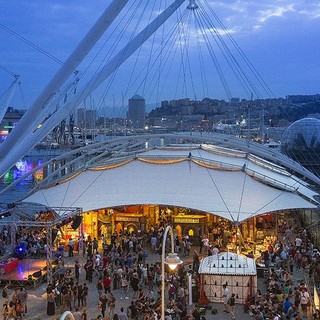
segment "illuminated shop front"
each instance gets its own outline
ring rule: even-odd
[[[78,244],[83,235],[85,240],[101,239],[105,238],[110,244],[111,237],[114,233],[128,235],[134,234],[138,236],[150,232],[156,226],[169,224],[173,226],[173,231],[180,239],[188,236],[193,246],[198,246],[203,238],[207,238],[212,246],[217,246],[223,250],[246,254],[253,253],[255,257],[259,257],[260,253],[266,249],[270,243],[274,243],[278,237],[278,233],[283,234],[283,230],[288,227],[292,227],[297,216],[308,215],[308,210],[279,211],[253,217],[238,224],[214,214],[182,207],[158,205],[134,205],[100,209],[79,213],[73,217],[68,217],[53,227],[52,235],[55,248],[66,247],[71,237],[75,244],[74,250],[78,251]],[[35,214],[36,222],[51,221],[59,214],[53,210],[40,211]]]
[[[99,238],[103,235],[109,238],[114,232],[129,234],[141,232],[149,232],[151,228],[159,223],[164,218],[163,213],[165,207],[157,205],[143,205],[139,206],[133,206],[106,208],[88,212],[83,214],[83,231],[85,237]],[[173,210],[166,208],[166,213],[165,218],[171,222],[177,235],[180,237],[187,235],[193,237],[202,235],[207,232],[206,226],[209,220],[214,221],[216,216],[205,214],[200,215],[188,214],[182,214],[179,210],[182,208],[174,207]]]
[[[201,236],[208,233],[207,226],[208,219],[207,215],[191,214],[189,215],[178,215],[173,218],[173,225],[176,232],[179,237],[180,238],[184,236],[188,236],[191,242],[196,245],[199,245],[199,241]]]
[[[160,223],[164,220],[171,224],[175,233],[180,238],[188,236],[193,245],[199,245],[200,238],[204,236],[208,237],[211,243],[217,243],[224,247],[226,246],[230,251],[236,251],[238,245],[242,251],[243,249],[256,251],[260,248],[259,243],[263,244],[266,239],[277,236],[280,221],[288,212],[282,212],[270,213],[249,219],[240,224],[238,228],[230,221],[222,218],[216,215],[179,207],[156,205],[135,205],[133,206],[117,207],[101,209],[84,213],[83,217],[83,228],[84,236],[99,239],[103,236],[108,240],[113,233],[122,234],[132,234],[147,233],[156,225]],[[217,241],[222,232],[223,236]]]
[[[200,214],[196,214],[185,208],[155,205],[134,205],[136,206],[117,207],[101,209],[84,213],[83,226],[84,237],[93,237],[100,238],[104,236],[108,239],[114,233],[135,234],[148,232],[157,224],[164,220],[168,221],[172,224],[176,234],[181,238],[186,235],[197,242],[200,236],[208,232],[207,226],[209,221],[214,221],[217,217],[206,213]]]
[[[89,236],[93,238],[95,237],[100,239],[103,236],[108,239],[113,233],[122,234],[120,233],[130,234],[148,231],[147,220],[152,210],[150,210],[149,206],[131,206],[127,207],[120,207],[100,209],[95,211],[90,211],[84,214],[83,227],[84,236],[87,237]]]

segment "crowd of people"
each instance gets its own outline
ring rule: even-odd
[[[273,243],[271,241],[266,251],[261,252],[261,257],[268,272],[266,278],[267,291],[262,295],[260,290],[252,297],[248,297],[245,306],[245,311],[248,311],[253,318],[257,320],[304,319],[312,318],[319,319],[319,311],[312,312],[313,308],[311,295],[305,277],[309,284],[319,286],[320,254],[314,247],[310,240],[310,236],[305,228],[293,228],[285,222],[280,225],[279,233],[281,239]],[[298,284],[294,282],[293,276],[295,272],[301,274],[301,279]]]
[[[3,319],[5,320],[9,320],[13,319],[17,320],[22,319],[22,317],[26,315],[28,310],[27,307],[27,302],[28,294],[25,288],[21,287],[20,289],[16,288],[10,295],[8,287],[9,286],[5,286],[2,291],[3,305]]]
[[[155,259],[151,264],[148,255],[161,255],[165,223],[161,223],[147,234],[113,234],[109,243],[103,236],[99,241],[95,238],[88,237],[82,246],[83,251],[74,256],[73,249],[68,249],[69,256],[74,262],[71,268],[63,268],[64,272],[58,275],[46,288],[47,316],[57,316],[68,310],[72,312],[75,320],[123,320],[134,319],[148,320],[161,319],[161,264]],[[268,248],[261,252],[261,258],[268,273],[266,279],[266,292],[257,291],[253,296],[249,296],[244,306],[244,311],[250,314],[254,320],[302,319],[312,315],[313,319],[320,319],[319,311],[312,313],[310,292],[305,280],[294,285],[293,273],[301,271],[308,279],[318,287],[320,283],[320,253],[313,246],[306,229],[294,229],[284,222],[278,229],[278,240],[269,243]],[[200,252],[194,250],[191,258],[191,240],[186,236],[181,238],[175,237],[175,251],[189,258],[187,266],[181,267],[175,272],[165,272],[166,289],[169,299],[165,306],[165,320],[205,320],[200,307],[188,308],[189,295],[188,277],[190,273],[194,281],[200,280],[197,273],[200,264],[201,254],[207,255],[216,254],[222,249],[219,244],[222,238],[217,231],[213,244],[204,236],[200,241]],[[3,290],[4,320],[21,319],[27,314],[27,292],[23,288],[12,291],[11,299],[6,286]],[[223,298],[226,313],[230,313],[231,319],[237,318],[234,307],[237,302],[234,294],[224,287]],[[97,295],[96,311],[97,315],[93,317],[88,312],[88,296]],[[30,245],[38,239],[31,235],[21,235]],[[169,237],[165,242],[167,251],[172,248]],[[122,300],[121,307],[117,306],[116,295]],[[73,242],[69,242],[68,246],[73,246]]]
[[[97,308],[102,319],[125,320],[129,317],[133,319],[153,320],[161,314],[160,298],[161,276],[161,262],[148,263],[148,254],[160,255],[162,250],[162,239],[165,225],[161,225],[143,236],[137,236],[133,234],[114,234],[111,238],[111,242],[107,243],[103,236],[101,241],[98,245],[94,244],[97,239],[88,238],[84,245],[82,254],[85,261],[82,269],[79,260],[75,260],[74,267],[48,285],[46,292],[47,304],[47,315],[60,314],[67,310],[72,311],[75,319],[85,320],[90,319],[87,314],[87,296],[94,293],[89,292],[87,283],[96,287],[98,299]],[[193,272],[192,264],[187,268],[181,268],[175,273],[166,274],[166,283],[168,283],[168,294],[170,298],[166,308],[166,320],[179,319],[190,319],[187,314],[188,288],[188,272]],[[190,247],[188,246],[189,238],[185,237],[176,241],[174,245],[181,244],[179,251],[186,256],[189,256]],[[127,300],[128,309],[115,313],[116,301],[114,296],[116,290],[120,300]],[[165,243],[170,248],[171,243],[169,238]],[[82,271],[84,275],[81,282],[80,275]]]

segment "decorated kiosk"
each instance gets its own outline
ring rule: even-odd
[[[202,300],[206,300],[209,302],[222,302],[223,286],[225,283],[229,289],[229,294],[235,293],[236,297],[236,303],[244,304],[248,296],[251,296],[255,294],[257,289],[257,276],[255,260],[242,255],[229,252],[224,252],[219,254],[206,257],[202,259],[199,269],[200,279],[200,296]]]

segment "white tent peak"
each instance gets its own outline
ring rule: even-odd
[[[173,145],[164,147],[144,149],[132,152],[114,152],[113,156],[104,158],[106,152],[105,145],[97,144],[97,151],[87,150],[80,158],[78,167],[71,161],[72,167],[76,167],[77,171],[58,169],[41,182],[23,201],[39,203],[51,207],[73,207],[82,208],[83,212],[119,206],[157,204],[162,205],[184,207],[216,215],[229,220],[238,225],[242,222],[255,216],[280,210],[301,209],[315,209],[319,203],[314,200],[317,193],[308,187],[305,182],[291,174],[277,164],[273,164],[254,155],[233,149],[206,144],[187,146],[182,143],[180,147]],[[95,154],[90,161],[84,157],[90,154]],[[120,142],[116,139],[113,145],[119,148]]]
[[[255,260],[247,257],[243,255],[239,255],[235,253],[229,252],[223,252],[221,253],[203,258],[200,264],[199,271],[200,274],[220,274],[239,275],[256,275],[256,267]]]

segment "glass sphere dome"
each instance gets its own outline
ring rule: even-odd
[[[313,118],[305,118],[295,122],[288,127],[284,132],[282,136],[281,143],[281,148],[282,152],[295,160],[299,162],[303,165],[307,164],[320,165],[320,120]]]

